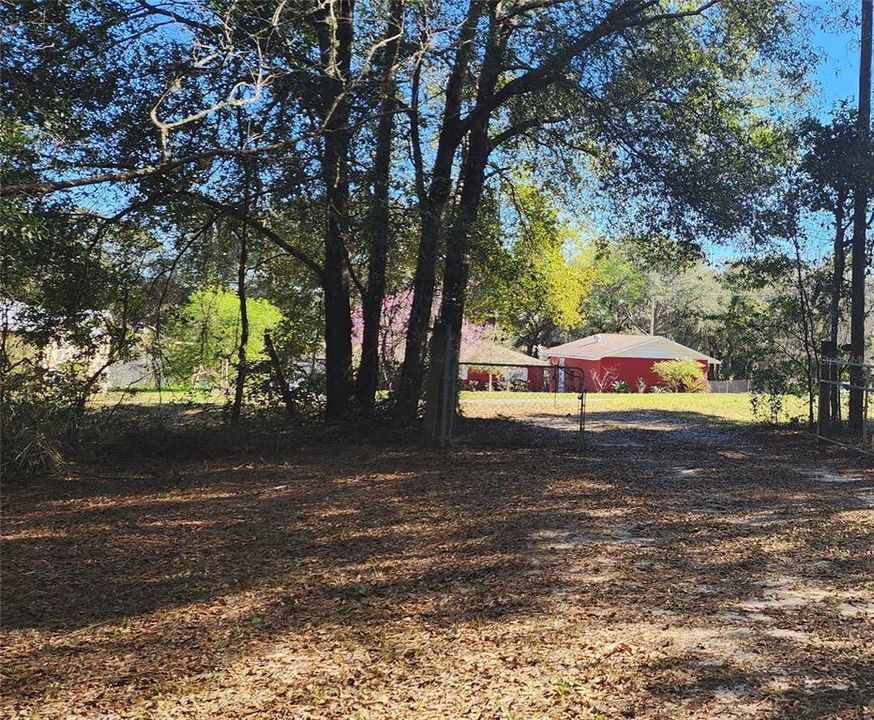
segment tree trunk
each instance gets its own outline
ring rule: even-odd
[[[413,289],[413,297],[405,344],[405,352],[395,398],[395,411],[400,420],[409,421],[415,418],[424,374],[425,351],[436,282],[437,263],[443,216],[452,188],[452,163],[461,140],[460,127],[460,115],[465,75],[471,59],[476,28],[484,4],[479,0],[471,0],[464,23],[460,32],[453,66],[447,84],[445,105],[429,189],[421,207],[421,227]]]
[[[231,416],[232,422],[238,422],[240,417],[247,370],[247,345],[249,337],[249,324],[247,311],[246,288],[246,277],[248,258],[248,232],[245,226],[240,230],[239,237],[240,247],[237,280],[237,291],[240,313],[240,325],[241,329],[237,354],[237,372],[235,382],[234,398],[231,409]]]
[[[793,239],[795,251],[796,279],[798,284],[799,300],[801,308],[802,336],[806,361],[805,366],[808,397],[808,423],[811,431],[815,426],[816,375],[819,365],[815,353],[812,325],[812,311],[807,293],[804,284],[804,278],[800,247],[797,237]]]
[[[394,114],[396,109],[395,88],[396,65],[402,28],[403,6],[401,0],[391,0],[385,36],[385,51],[382,72],[380,113],[377,127],[376,148],[374,156],[374,191],[370,222],[371,238],[369,253],[367,285],[362,304],[363,326],[360,364],[356,381],[355,393],[357,402],[367,411],[373,409],[379,378],[379,350],[382,304],[385,296],[387,259],[390,246],[389,192],[392,142],[395,127]]]
[[[272,365],[277,384],[287,412],[290,417],[294,415],[295,409],[295,404],[278,354],[269,331],[264,331],[264,342],[267,353]]]
[[[335,420],[344,416],[352,390],[352,363],[350,277],[346,247],[349,190],[348,157],[351,130],[349,126],[350,110],[346,85],[350,71],[353,33],[353,0],[330,0],[330,12],[323,11],[316,23],[320,46],[324,90],[321,107],[324,126],[324,148],[322,160],[322,176],[326,187],[327,217],[323,287],[325,310],[326,420]]]
[[[849,422],[852,431],[861,432],[864,420],[864,393],[865,374],[861,365],[865,360],[865,283],[867,267],[866,234],[866,219],[868,195],[870,180],[860,177],[854,188],[854,203],[852,259],[851,338],[850,342],[851,348]],[[870,136],[871,76],[872,50],[872,0],[862,0],[861,29],[861,56],[860,61],[858,129],[866,153],[870,152],[868,144]]]
[[[337,212],[345,212],[345,205],[333,212],[329,211],[329,226],[326,235],[324,295],[325,318],[326,419],[335,420],[344,416],[352,390],[352,347],[351,336],[352,330],[348,267],[346,265],[342,232],[335,216]]]
[[[443,287],[439,319],[435,324],[432,340],[432,362],[429,368],[428,392],[425,415],[425,444],[439,443],[446,439],[432,434],[429,429],[437,426],[437,418],[454,417],[457,397],[454,386],[451,392],[441,392],[443,382],[450,383],[449,378],[457,378],[466,290],[469,273],[469,260],[470,238],[478,213],[478,207],[484,183],[484,172],[468,174],[472,163],[466,161],[462,197],[457,216],[447,238],[447,249],[443,275]],[[473,133],[470,138],[468,158],[475,152],[478,156],[481,143],[475,142]],[[448,346],[445,362],[433,362],[436,353]]]
[[[456,410],[457,394],[453,380],[458,376],[461,335],[469,270],[469,252],[485,181],[485,171],[491,149],[489,135],[489,114],[483,114],[471,127],[468,137],[467,150],[461,173],[463,180],[461,196],[455,220],[448,236],[443,278],[443,289],[439,319],[435,326],[432,345],[435,349],[449,347],[446,363],[432,363],[428,385],[429,393],[426,399],[425,432],[424,442],[429,445],[447,439],[433,433],[433,428],[438,426],[437,418],[449,418],[449,429]],[[493,94],[499,75],[504,44],[495,13],[496,6],[492,5],[488,41],[478,83],[477,105],[486,104]],[[443,383],[450,384],[452,392],[434,392],[442,386],[437,374],[443,374]]]
[[[833,269],[830,305],[830,339],[834,348],[838,347],[840,321],[840,304],[845,272],[846,256],[844,244],[844,206],[846,198],[840,191],[837,196],[834,212],[835,222]],[[837,384],[839,377],[836,364],[830,363],[828,367],[829,379],[833,384],[829,384],[829,398],[831,410],[830,417],[833,424],[839,422],[841,413],[840,402],[840,392]]]

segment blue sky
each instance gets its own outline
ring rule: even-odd
[[[837,28],[820,20],[816,24],[813,40],[814,45],[821,54],[816,79],[820,87],[815,97],[811,98],[812,109],[826,116],[831,107],[840,100],[849,99],[853,105],[857,103],[859,59],[859,31],[858,24],[848,28]],[[828,7],[822,3],[816,3],[815,8],[828,12]]]
[[[828,120],[832,109],[839,101],[849,101],[851,107],[856,107],[858,102],[859,42],[859,0],[817,0],[807,3],[817,17],[812,23],[812,44],[819,56],[819,62],[813,78],[817,86],[812,96],[806,99],[807,112]],[[807,257],[816,261],[831,251],[831,229],[819,227],[818,223],[810,222],[809,227]],[[741,253],[734,247],[705,243],[705,250],[711,261],[717,264],[736,259]],[[849,23],[836,19],[836,9],[841,6],[850,9]]]

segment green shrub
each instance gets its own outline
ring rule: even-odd
[[[802,397],[804,393],[804,386],[797,381],[793,382],[791,371],[780,364],[756,365],[751,372],[752,387],[750,397],[750,402],[753,415],[757,421],[775,425],[784,420],[791,423],[800,423],[804,420],[799,417],[786,417],[786,399],[791,396]]]
[[[654,363],[652,369],[660,378],[665,389],[671,392],[687,392],[691,393],[706,392],[710,389],[701,366],[696,360],[667,360]]]
[[[35,365],[22,364],[14,371],[6,374],[0,396],[0,411],[2,418],[0,425],[0,446],[2,450],[2,475],[6,478],[23,478],[56,471],[62,462],[64,447],[79,430],[85,414],[81,376],[74,367],[57,370],[48,370]]]
[[[288,388],[286,393],[282,392],[270,360],[258,360],[248,366],[244,391],[245,406],[255,411],[268,410],[291,412],[298,420],[314,420],[322,415],[325,386],[325,374],[317,372],[309,374],[297,365],[286,366],[283,371]],[[286,399],[291,404],[290,409],[286,404]]]
[[[621,380],[617,380],[612,383],[612,392],[620,394],[627,394],[631,392],[630,388],[627,382]]]

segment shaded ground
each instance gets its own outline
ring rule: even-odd
[[[182,441],[156,458],[144,455],[83,466],[63,481],[7,491],[4,514],[2,716],[13,718],[219,717],[346,718],[871,718],[874,710],[874,475],[859,459],[818,455],[805,434],[763,434],[697,414],[648,411],[592,414],[581,444],[562,418],[543,416],[534,429],[508,421],[467,420],[465,438],[446,451],[350,444],[338,433],[331,444],[216,446],[207,452]]]

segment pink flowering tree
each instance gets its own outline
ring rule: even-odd
[[[383,384],[390,384],[397,372],[403,359],[405,340],[413,294],[412,289],[403,289],[385,297],[382,307],[380,335],[380,352],[381,376]],[[481,341],[487,333],[487,328],[466,322],[462,326],[462,344],[476,343]],[[363,335],[363,312],[359,305],[354,309],[352,317],[352,331],[353,343],[360,348]],[[434,310],[440,305],[439,293],[434,300]]]

